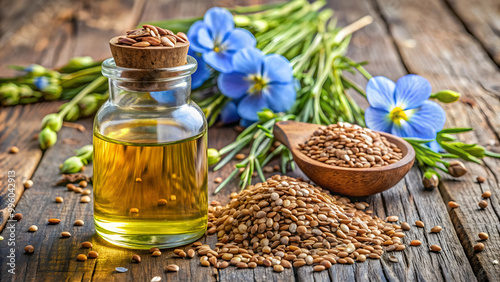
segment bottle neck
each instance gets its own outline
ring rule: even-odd
[[[129,107],[133,108],[138,107],[142,108],[147,107],[175,107],[183,105],[189,102],[191,90],[191,76],[187,76],[165,82],[153,82],[149,81],[141,82],[125,82],[117,80],[109,79],[110,98],[109,99],[111,103],[121,107]]]

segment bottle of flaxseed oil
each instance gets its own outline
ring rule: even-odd
[[[114,244],[130,248],[147,249],[154,247],[172,247],[193,242],[206,232],[208,200],[207,189],[207,127],[204,115],[200,108],[189,99],[191,75],[196,68],[196,60],[187,56],[187,64],[180,67],[157,69],[154,75],[140,74],[140,70],[116,66],[114,59],[108,59],[103,64],[103,73],[109,80],[110,98],[97,113],[94,124],[94,172],[93,176],[94,192],[94,217],[96,232],[104,239]]]

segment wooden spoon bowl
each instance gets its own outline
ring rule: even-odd
[[[375,194],[386,190],[392,187],[396,184],[403,178],[413,165],[415,154],[413,147],[403,139],[387,133],[379,132],[380,135],[385,137],[390,142],[395,144],[402,151],[403,157],[400,161],[386,166],[369,168],[350,168],[333,166],[311,159],[300,151],[299,144],[305,142],[318,129],[319,125],[315,124],[292,121],[283,121],[275,123],[273,132],[276,139],[290,149],[296,163],[308,178],[321,187],[340,194],[351,196],[366,196]]]

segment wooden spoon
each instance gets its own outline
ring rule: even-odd
[[[413,165],[415,154],[413,147],[407,142],[400,138],[387,133],[378,132],[390,142],[394,143],[402,151],[403,157],[400,161],[383,167],[365,168],[350,168],[333,166],[311,159],[301,152],[299,148],[299,143],[303,143],[318,129],[319,125],[315,124],[292,121],[280,121],[275,124],[273,132],[276,139],[290,149],[296,163],[308,178],[321,187],[337,193],[352,196],[366,196],[375,194],[391,188],[403,178]]]

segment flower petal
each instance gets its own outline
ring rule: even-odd
[[[264,56],[260,50],[256,48],[246,48],[241,50],[234,54],[232,61],[234,71],[248,75],[253,74],[261,74],[263,61],[264,60]]]
[[[424,103],[424,101],[428,100],[431,94],[431,86],[428,80],[421,76],[412,74],[401,77],[396,84],[395,97],[395,101],[396,105],[404,109],[411,109],[419,107]]]
[[[229,50],[236,51],[240,50],[244,48],[250,48],[256,46],[256,40],[252,34],[247,29],[237,28],[232,30],[228,33],[226,35],[223,39],[220,46],[222,50]]]
[[[434,140],[434,141],[429,142],[424,145],[426,145],[433,151],[437,153],[442,152],[444,151],[437,141]]]
[[[246,95],[241,101],[238,105],[238,114],[244,119],[251,120],[249,121],[254,121],[258,120],[257,112],[258,112],[267,107],[268,107],[268,105],[265,98],[261,95]]]
[[[200,29],[202,28],[206,29],[207,28],[206,24],[202,21],[196,21],[190,28],[187,35],[189,40],[190,46],[189,48],[196,52],[202,53],[212,48],[207,48],[199,43],[198,34]]]
[[[234,28],[234,23],[232,14],[226,9],[218,7],[214,7],[206,11],[204,18],[204,22],[209,28],[212,32],[214,36],[218,35],[222,36]]]
[[[370,79],[367,85],[366,92],[369,103],[372,107],[387,110],[391,109],[394,105],[394,92],[396,86],[394,82],[387,78],[382,76],[378,76]]]
[[[240,118],[237,111],[237,104],[232,101],[231,101],[225,105],[222,109],[220,113],[220,119],[223,124],[227,124],[235,122],[239,120]]]
[[[190,48],[188,52],[188,54],[196,59],[198,65],[196,71],[192,74],[191,79],[192,80],[191,85],[191,89],[195,89],[201,86],[210,76],[211,72],[209,68],[200,55],[195,52]]]
[[[411,137],[425,139],[435,139],[437,132],[443,128],[446,118],[444,110],[436,103],[431,101],[425,101],[422,106],[416,109],[415,113],[411,114],[408,121],[401,120],[401,126],[394,124],[392,130],[392,134],[402,137]]]
[[[196,39],[197,41],[195,46],[203,48],[203,50],[198,52],[204,53],[203,52],[214,49],[214,41],[211,34],[210,30],[206,27],[203,27],[199,28],[198,33]]]
[[[218,78],[218,87],[222,94],[233,99],[237,99],[243,96],[247,92],[250,87],[249,81],[245,79],[246,75],[239,73],[221,73]]]
[[[389,116],[389,112],[377,108],[371,107],[370,107],[366,109],[365,114],[365,119],[367,127],[373,130],[390,133],[391,132],[392,124],[393,123]]]
[[[224,73],[228,73],[232,72],[233,69],[232,64],[232,58],[233,54],[226,52],[220,52],[211,51],[203,53],[203,57],[204,61],[217,71]]]
[[[265,98],[270,109],[276,112],[286,112],[292,107],[295,102],[296,98],[296,92],[293,83],[277,83],[273,84],[269,84],[264,90],[263,88],[262,94]]]
[[[264,58],[264,72],[263,76],[271,82],[281,82],[286,83],[292,81],[293,77],[293,72],[292,67],[289,61],[284,57],[280,55],[274,54],[273,55],[269,55]]]

